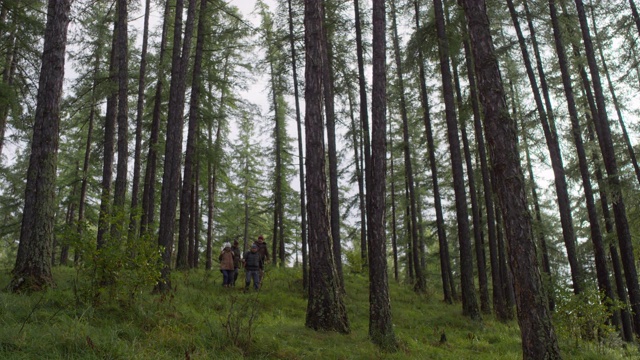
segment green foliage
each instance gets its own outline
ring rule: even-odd
[[[356,248],[352,249],[343,249],[343,255],[346,256],[346,263],[343,263],[343,265],[350,273],[355,274],[361,274],[365,272],[366,268],[363,261],[360,248]]]
[[[624,305],[618,301],[614,301],[607,299],[604,303],[600,300],[605,298],[604,294],[592,288],[586,289],[583,293],[576,295],[571,293],[566,289],[556,291],[557,296],[556,300],[557,308],[553,319],[556,330],[560,337],[570,341],[576,348],[581,344],[596,342],[601,349],[618,347],[622,345],[622,341],[619,337],[615,328],[608,324],[613,312],[622,309]]]
[[[92,303],[96,305],[105,302],[133,305],[142,292],[156,284],[160,276],[160,271],[162,267],[161,255],[156,242],[152,235],[147,235],[137,239],[124,237],[116,239],[108,238],[104,246],[98,249],[95,246],[95,231],[83,223],[83,231],[75,232],[71,228],[65,233],[64,242],[81,254],[82,261],[77,265],[76,301],[80,303]],[[124,222],[113,220],[117,225]]]

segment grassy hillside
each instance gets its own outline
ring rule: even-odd
[[[58,287],[45,293],[19,295],[0,292],[0,359],[317,359],[521,359],[518,324],[514,322],[503,324],[486,315],[482,323],[472,322],[461,315],[461,305],[444,305],[439,294],[417,296],[409,287],[391,283],[391,295],[393,318],[401,349],[395,353],[383,353],[368,341],[368,288],[366,276],[346,274],[346,303],[352,331],[349,335],[311,331],[304,326],[306,306],[299,273],[293,269],[269,269],[262,290],[245,292],[238,288],[222,288],[220,272],[193,271],[188,273],[174,272],[173,283],[177,289],[167,296],[150,295],[148,289],[143,290],[133,299],[118,299],[114,294],[103,294],[99,303],[84,301],[75,270],[68,268],[55,268],[55,276]],[[636,348],[619,346],[609,347],[567,339],[560,342],[565,358],[596,359],[617,359],[636,358],[639,354]],[[5,269],[0,275],[0,287],[9,284],[9,272]],[[439,342],[444,332],[447,342]]]

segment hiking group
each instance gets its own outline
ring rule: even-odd
[[[267,245],[261,234],[256,241],[251,245],[250,250],[245,252],[241,259],[241,252],[238,240],[233,241],[233,246],[229,243],[225,243],[219,257],[220,265],[220,269],[223,275],[223,287],[234,287],[239,274],[240,266],[244,267],[245,271],[245,289],[249,289],[252,281],[254,290],[260,289],[264,275],[264,264],[269,261],[269,255]]]

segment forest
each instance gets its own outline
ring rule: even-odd
[[[367,340],[388,354],[406,351],[406,338],[397,334],[392,309],[399,293],[445,303],[471,324],[518,322],[521,357],[525,359],[558,359],[566,356],[566,324],[574,324],[571,340],[614,348],[637,348],[640,331],[640,288],[637,269],[640,255],[640,169],[636,155],[640,150],[640,18],[635,1],[565,0],[168,0],[164,1],[0,0],[0,258],[2,302],[41,296],[65,285],[74,270],[74,301],[97,308],[154,297],[158,302],[171,301],[185,284],[218,276],[218,254],[223,243],[237,241],[245,252],[260,234],[267,240],[271,257],[268,268],[301,280],[287,285],[305,300],[304,327],[320,333],[351,334],[354,321],[349,288],[353,275],[366,276],[367,298]]]

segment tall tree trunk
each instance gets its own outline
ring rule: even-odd
[[[116,221],[113,222],[111,228],[111,236],[113,241],[119,241],[125,225],[125,211],[124,207],[126,198],[128,165],[128,93],[128,0],[117,0],[117,4],[118,30],[116,34],[116,51],[117,67],[118,89],[118,101],[117,122],[118,130],[117,153],[118,155],[112,215]]]
[[[491,311],[489,300],[488,281],[486,270],[486,260],[482,232],[480,209],[478,203],[474,172],[471,157],[471,153],[466,128],[466,119],[461,114],[460,118],[460,129],[462,140],[468,180],[472,212],[473,230],[479,288],[480,298],[480,307],[483,313],[490,315]],[[456,97],[459,109],[459,113],[462,114],[464,106],[457,67],[457,56],[451,56]]]
[[[111,187],[113,176],[114,145],[117,110],[117,91],[111,91],[107,98],[106,110],[104,126],[103,159],[103,166],[101,188],[101,201],[99,213],[99,220],[97,234],[97,248],[99,249],[105,246],[107,241],[107,233],[111,219]],[[110,57],[109,74],[109,81],[112,86],[116,81],[115,65],[117,59],[116,50],[118,25],[117,20],[114,25]]]
[[[367,194],[368,217],[369,273],[369,335],[372,341],[380,347],[391,351],[397,349],[397,344],[392,322],[388,285],[386,246],[386,235],[384,227],[385,216],[386,170],[386,25],[385,0],[373,0],[373,31],[372,54],[373,65],[372,90],[372,131],[370,173],[371,177],[367,178],[368,189]]]
[[[391,150],[389,151],[390,163],[390,172],[391,192],[390,196],[391,204],[391,223],[392,241],[393,263],[393,272],[395,281],[398,282],[399,280],[398,248],[397,235],[396,203],[395,198],[395,176],[394,161],[393,140],[393,136],[389,136],[389,147]],[[389,124],[389,134],[392,134],[391,127],[391,121]]]
[[[476,297],[473,278],[473,261],[468,214],[466,199],[466,194],[460,149],[460,141],[458,135],[457,123],[449,59],[449,49],[446,34],[442,0],[433,0],[438,40],[438,46],[445,107],[445,115],[447,126],[447,134],[449,145],[452,168],[456,211],[456,217],[458,225],[458,235],[460,258],[461,285],[463,314],[473,319],[481,319],[480,311]]]
[[[293,17],[292,0],[288,0],[289,41],[290,39],[291,59],[294,93],[294,98],[296,117],[297,132],[298,138],[299,174],[300,196],[301,237],[302,255],[303,289],[307,289],[309,281],[308,266],[307,239],[307,227],[306,204],[306,192],[304,184],[304,161],[302,131],[302,123],[300,106],[299,101],[299,90],[297,68],[297,60],[295,44],[295,38],[293,24]]]
[[[542,287],[542,282],[538,271],[535,245],[533,239],[530,215],[527,208],[524,181],[517,148],[517,134],[515,122],[509,117],[504,97],[504,92],[489,26],[485,2],[476,0],[461,0],[467,21],[475,63],[479,91],[484,109],[485,133],[489,146],[496,191],[505,221],[510,263],[515,279],[515,291],[522,342],[524,359],[561,359],[560,352]]]
[[[516,11],[512,0],[506,0],[516,32],[520,46],[524,63],[531,87],[537,110],[542,126],[546,141],[554,174],[555,186],[564,242],[569,262],[574,293],[579,294],[583,291],[584,285],[584,270],[577,257],[576,240],[572,217],[570,200],[568,194],[565,172],[557,134],[554,123],[552,112],[550,106],[545,112],[545,110],[526,45],[526,41],[522,33]],[[541,74],[541,82],[544,78],[543,74]]]
[[[197,158],[196,154],[198,131],[201,84],[202,61],[204,49],[206,21],[210,15],[206,13],[208,0],[201,0],[200,5],[192,80],[188,124],[188,129],[184,168],[180,198],[180,208],[179,231],[176,268],[181,269],[185,269],[189,267],[188,255],[191,253],[186,245],[188,244],[189,228],[191,221],[190,215],[193,208],[193,188],[195,181],[194,167],[196,167]]]
[[[45,28],[44,45],[41,61],[41,65],[30,157],[25,189],[25,198],[18,252],[9,287],[14,292],[43,289],[54,284],[51,272],[51,248],[54,236],[55,196],[58,140],[59,142],[59,107],[64,76],[65,54],[71,2],[63,0],[49,0],[47,8],[47,20]]]
[[[553,287],[553,273],[552,275],[549,253],[549,248],[543,228],[542,212],[538,195],[538,187],[534,175],[534,171],[530,152],[530,148],[526,134],[524,120],[521,121],[522,135],[522,142],[524,146],[526,163],[529,181],[531,189],[531,198],[533,204],[535,219],[538,228],[537,232],[538,244],[542,257],[542,269],[546,277],[543,282],[547,294],[549,307],[550,311],[555,311],[555,295]],[[519,99],[515,91],[512,83],[510,83],[512,98],[512,109],[514,118],[522,118],[521,112],[518,108]]]
[[[567,57],[560,30],[560,25],[555,6],[554,0],[550,0],[549,5],[550,13],[554,35],[554,41],[562,78],[563,85],[572,127],[572,132],[579,162],[579,168],[582,180],[587,208],[595,259],[597,278],[599,290],[605,294],[610,301],[603,299],[606,304],[610,304],[615,298],[609,276],[609,272],[607,266],[607,258],[605,245],[601,230],[590,178],[590,172],[582,137],[582,131],[579,123],[577,106],[576,106]],[[620,311],[614,311],[614,323],[619,327],[620,321]]]
[[[371,161],[371,150],[368,111],[366,78],[364,68],[364,55],[360,14],[359,4],[359,0],[354,0],[354,18],[356,37],[356,49],[358,68],[358,77],[360,102],[360,117],[364,151],[364,165],[365,179],[370,179]],[[361,255],[364,266],[367,266],[368,257],[367,253],[368,241],[366,238],[361,238]],[[369,207],[368,200],[369,187],[367,182],[366,189],[365,206],[368,212]],[[366,223],[364,226],[366,229]]]
[[[364,176],[362,167],[361,142],[359,139],[362,135],[361,129],[357,126],[354,113],[354,109],[352,95],[351,91],[349,91],[349,104],[351,123],[351,132],[354,151],[354,155],[355,175],[357,179],[358,187],[358,200],[360,215],[360,246],[367,250],[366,241],[367,237],[366,232],[366,210],[364,184]],[[366,251],[362,252],[361,248],[361,256],[366,255]],[[367,262],[363,259],[363,265]]]
[[[82,178],[80,190],[80,196],[78,206],[78,219],[77,230],[79,235],[81,236],[85,228],[84,223],[86,200],[89,174],[88,176],[91,154],[91,147],[93,139],[93,130],[98,104],[97,92],[96,90],[98,86],[98,74],[100,70],[102,47],[102,42],[98,41],[94,56],[93,71],[93,82],[91,92],[91,101],[88,120],[87,137],[85,145],[85,150],[82,171]],[[97,36],[98,39],[102,39],[102,30]],[[77,256],[74,256],[74,265],[78,261]],[[76,254],[80,253],[76,249]]]
[[[633,313],[634,328],[638,336],[640,332],[640,289],[637,272],[634,260],[634,253],[624,201],[620,188],[620,182],[617,162],[611,136],[611,132],[598,67],[582,0],[575,0],[579,20],[594,92],[597,108],[597,113],[593,115],[600,146],[604,159],[604,163],[608,176],[608,183],[612,198],[616,199],[613,203],[614,215],[620,250],[622,254],[622,258],[629,297]]]
[[[450,261],[448,245],[445,228],[444,218],[438,181],[438,176],[437,165],[435,155],[435,142],[434,142],[426,82],[425,70],[422,49],[418,50],[418,60],[420,79],[420,89],[421,103],[426,136],[433,191],[437,230],[439,245],[439,251],[441,274],[443,288],[444,302],[451,303],[458,298],[453,283],[452,271]],[[414,0],[414,5],[416,25],[416,32],[420,32],[420,15],[418,1]]]
[[[141,212],[138,208],[141,166],[142,138],[142,121],[144,113],[144,101],[145,95],[147,58],[150,10],[150,0],[145,0],[145,8],[142,41],[142,46],[140,58],[140,63],[136,112],[135,148],[134,149],[134,162],[132,182],[131,205],[129,225],[129,238],[132,239],[136,237],[139,226]]]
[[[510,318],[506,308],[505,295],[501,285],[503,283],[499,269],[497,236],[493,192],[486,152],[486,147],[483,134],[482,121],[481,117],[472,58],[469,42],[466,38],[464,41],[465,62],[469,83],[469,88],[474,120],[474,133],[477,145],[477,150],[480,160],[483,187],[489,244],[490,259],[492,283],[492,295],[494,308],[497,318],[503,322]]]
[[[316,330],[327,330],[348,333],[350,329],[339,280],[334,261],[326,200],[327,191],[326,186],[322,109],[322,91],[323,67],[322,62],[325,58],[322,38],[323,30],[323,19],[321,2],[317,0],[305,0],[305,46],[306,50],[305,93],[306,113],[305,117],[306,163],[306,183],[308,198],[309,232],[309,243],[310,251],[313,255],[310,260],[310,273],[309,296],[306,319],[306,326]]]
[[[410,146],[409,131],[406,100],[404,94],[403,66],[402,65],[398,35],[398,29],[396,17],[396,9],[395,0],[391,0],[391,8],[394,54],[395,56],[397,83],[399,90],[399,104],[402,121],[402,126],[403,140],[402,145],[404,157],[404,166],[409,195],[410,221],[411,226],[409,230],[411,234],[412,244],[412,249],[411,253],[412,257],[415,276],[414,290],[417,292],[422,292],[426,291],[426,279],[421,265],[420,256],[417,218],[416,199]]]
[[[614,87],[605,58],[604,51],[598,36],[595,16],[593,11],[593,7],[591,7],[591,16],[594,32],[594,36],[596,40],[596,44],[602,65],[602,69],[606,77],[609,91],[612,99],[618,120],[619,125],[620,125],[630,159],[635,172],[636,178],[640,185],[640,167],[632,144],[622,115],[621,108]],[[637,10],[634,16],[636,16],[637,22]]]
[[[338,161],[336,139],[335,109],[334,90],[333,59],[333,52],[331,40],[331,34],[329,34],[328,26],[323,26],[322,40],[324,43],[323,76],[323,90],[326,119],[327,137],[327,146],[329,165],[329,188],[330,210],[330,223],[333,246],[334,257],[341,287],[344,288],[343,272],[342,267],[342,252],[340,228],[340,205],[338,181]],[[326,25],[328,21],[325,6],[325,1],[322,2],[323,12],[323,17]]]
[[[12,17],[8,32],[6,25],[6,19],[8,11],[8,6],[2,6],[1,23],[3,30],[8,33],[0,40],[5,48],[6,54],[4,61],[4,68],[2,71],[2,85],[10,89],[12,88],[18,60],[17,55],[18,48],[17,45],[17,38],[18,26],[15,13]],[[11,106],[9,102],[4,101],[0,106],[0,158],[1,158],[4,142],[8,117],[9,115]]]
[[[164,62],[165,58],[170,24],[171,20],[171,4],[169,0],[165,4],[163,20],[163,27],[160,42],[158,78],[154,96],[154,104],[149,142],[149,146],[145,171],[142,201],[142,210],[140,228],[140,234],[146,234],[150,226],[154,221],[155,209],[156,175],[157,169],[159,145],[158,143],[159,139],[161,111],[163,106],[162,101],[165,78]]]
[[[162,256],[164,266],[161,272],[161,277],[156,286],[156,291],[164,293],[171,289],[170,278],[170,270],[175,224],[177,197],[180,186],[182,147],[183,110],[185,99],[186,77],[189,61],[189,55],[195,15],[195,0],[189,0],[183,43],[181,38],[182,28],[183,0],[177,0],[175,10],[176,14],[175,18],[170,91],[167,122],[165,153],[165,160],[161,198],[160,221],[158,241],[158,245],[164,249]],[[187,245],[178,243],[178,248],[183,248]]]
[[[634,335],[631,315],[628,310],[628,300],[627,291],[625,283],[621,260],[616,246],[614,241],[609,241],[609,250],[614,277],[616,285],[616,293],[620,302],[624,305],[620,311],[623,335],[626,342],[634,342]],[[595,172],[599,190],[600,199],[600,203],[602,210],[602,215],[605,221],[605,227],[607,234],[614,235],[614,221],[611,216],[609,208],[609,203],[605,188],[605,183],[600,165],[596,158],[598,158],[594,150],[593,158],[596,168]],[[590,141],[594,141],[594,134],[591,126],[588,126]]]

